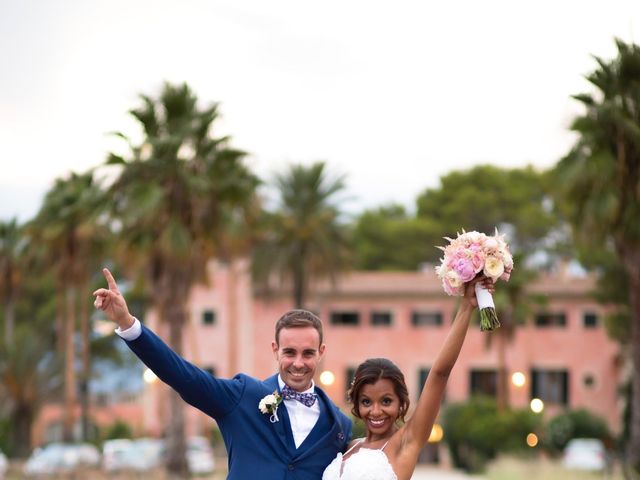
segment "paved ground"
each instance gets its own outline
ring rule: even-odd
[[[418,466],[415,471],[412,480],[471,480],[473,479],[480,480],[484,477],[466,474],[460,471],[428,466]]]

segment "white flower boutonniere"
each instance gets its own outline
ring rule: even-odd
[[[261,399],[258,406],[259,410],[264,414],[270,414],[269,420],[272,423],[278,422],[277,411],[279,405],[282,401],[281,395],[276,391],[274,391],[273,394],[268,395]]]

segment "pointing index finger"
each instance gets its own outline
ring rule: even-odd
[[[118,288],[116,282],[111,273],[107,268],[103,268],[103,274],[106,280],[109,287],[109,290],[118,292]]]

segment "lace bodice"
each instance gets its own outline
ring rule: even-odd
[[[383,449],[375,449],[362,448],[350,456],[343,463],[343,454],[339,453],[324,471],[322,480],[397,480],[397,477],[393,470]]]

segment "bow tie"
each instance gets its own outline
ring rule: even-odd
[[[317,398],[317,394],[313,393],[301,393],[294,390],[286,384],[282,390],[282,397],[284,400],[293,399],[298,401],[304,405],[308,407],[313,406]]]

